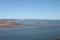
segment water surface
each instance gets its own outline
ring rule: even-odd
[[[33,26],[35,27],[22,27],[10,28],[0,28],[0,40],[52,40],[59,39],[60,37],[60,26],[53,26],[55,27],[51,26],[48,27],[47,25],[47,27],[43,26],[45,27],[36,26],[38,27]]]

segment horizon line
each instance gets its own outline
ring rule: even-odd
[[[37,19],[40,20],[60,20],[60,19]],[[0,18],[1,19],[21,19],[19,18]],[[29,19],[33,19],[31,18],[29,18]],[[23,18],[22,17],[22,19],[23,19]],[[27,19],[28,19],[28,18],[27,18]]]

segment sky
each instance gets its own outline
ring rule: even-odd
[[[60,0],[0,0],[0,19],[59,19],[60,21]]]

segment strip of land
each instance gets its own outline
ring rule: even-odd
[[[4,21],[0,21],[0,27],[13,27],[18,25],[22,25],[20,23],[15,20],[2,20]]]
[[[3,20],[5,19],[1,20],[0,21],[0,28],[3,27],[17,27],[17,26],[21,27],[25,27],[38,26],[60,26],[60,23],[59,23],[54,22],[56,23],[52,22],[52,23],[41,21],[43,22],[32,22],[31,24],[27,24],[21,23],[15,20],[9,19]]]

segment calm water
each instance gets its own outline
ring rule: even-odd
[[[54,40],[60,38],[60,27],[59,26],[51,27],[53,26],[49,27],[37,27],[33,26],[35,27],[24,27],[12,28],[0,28],[0,40]]]

